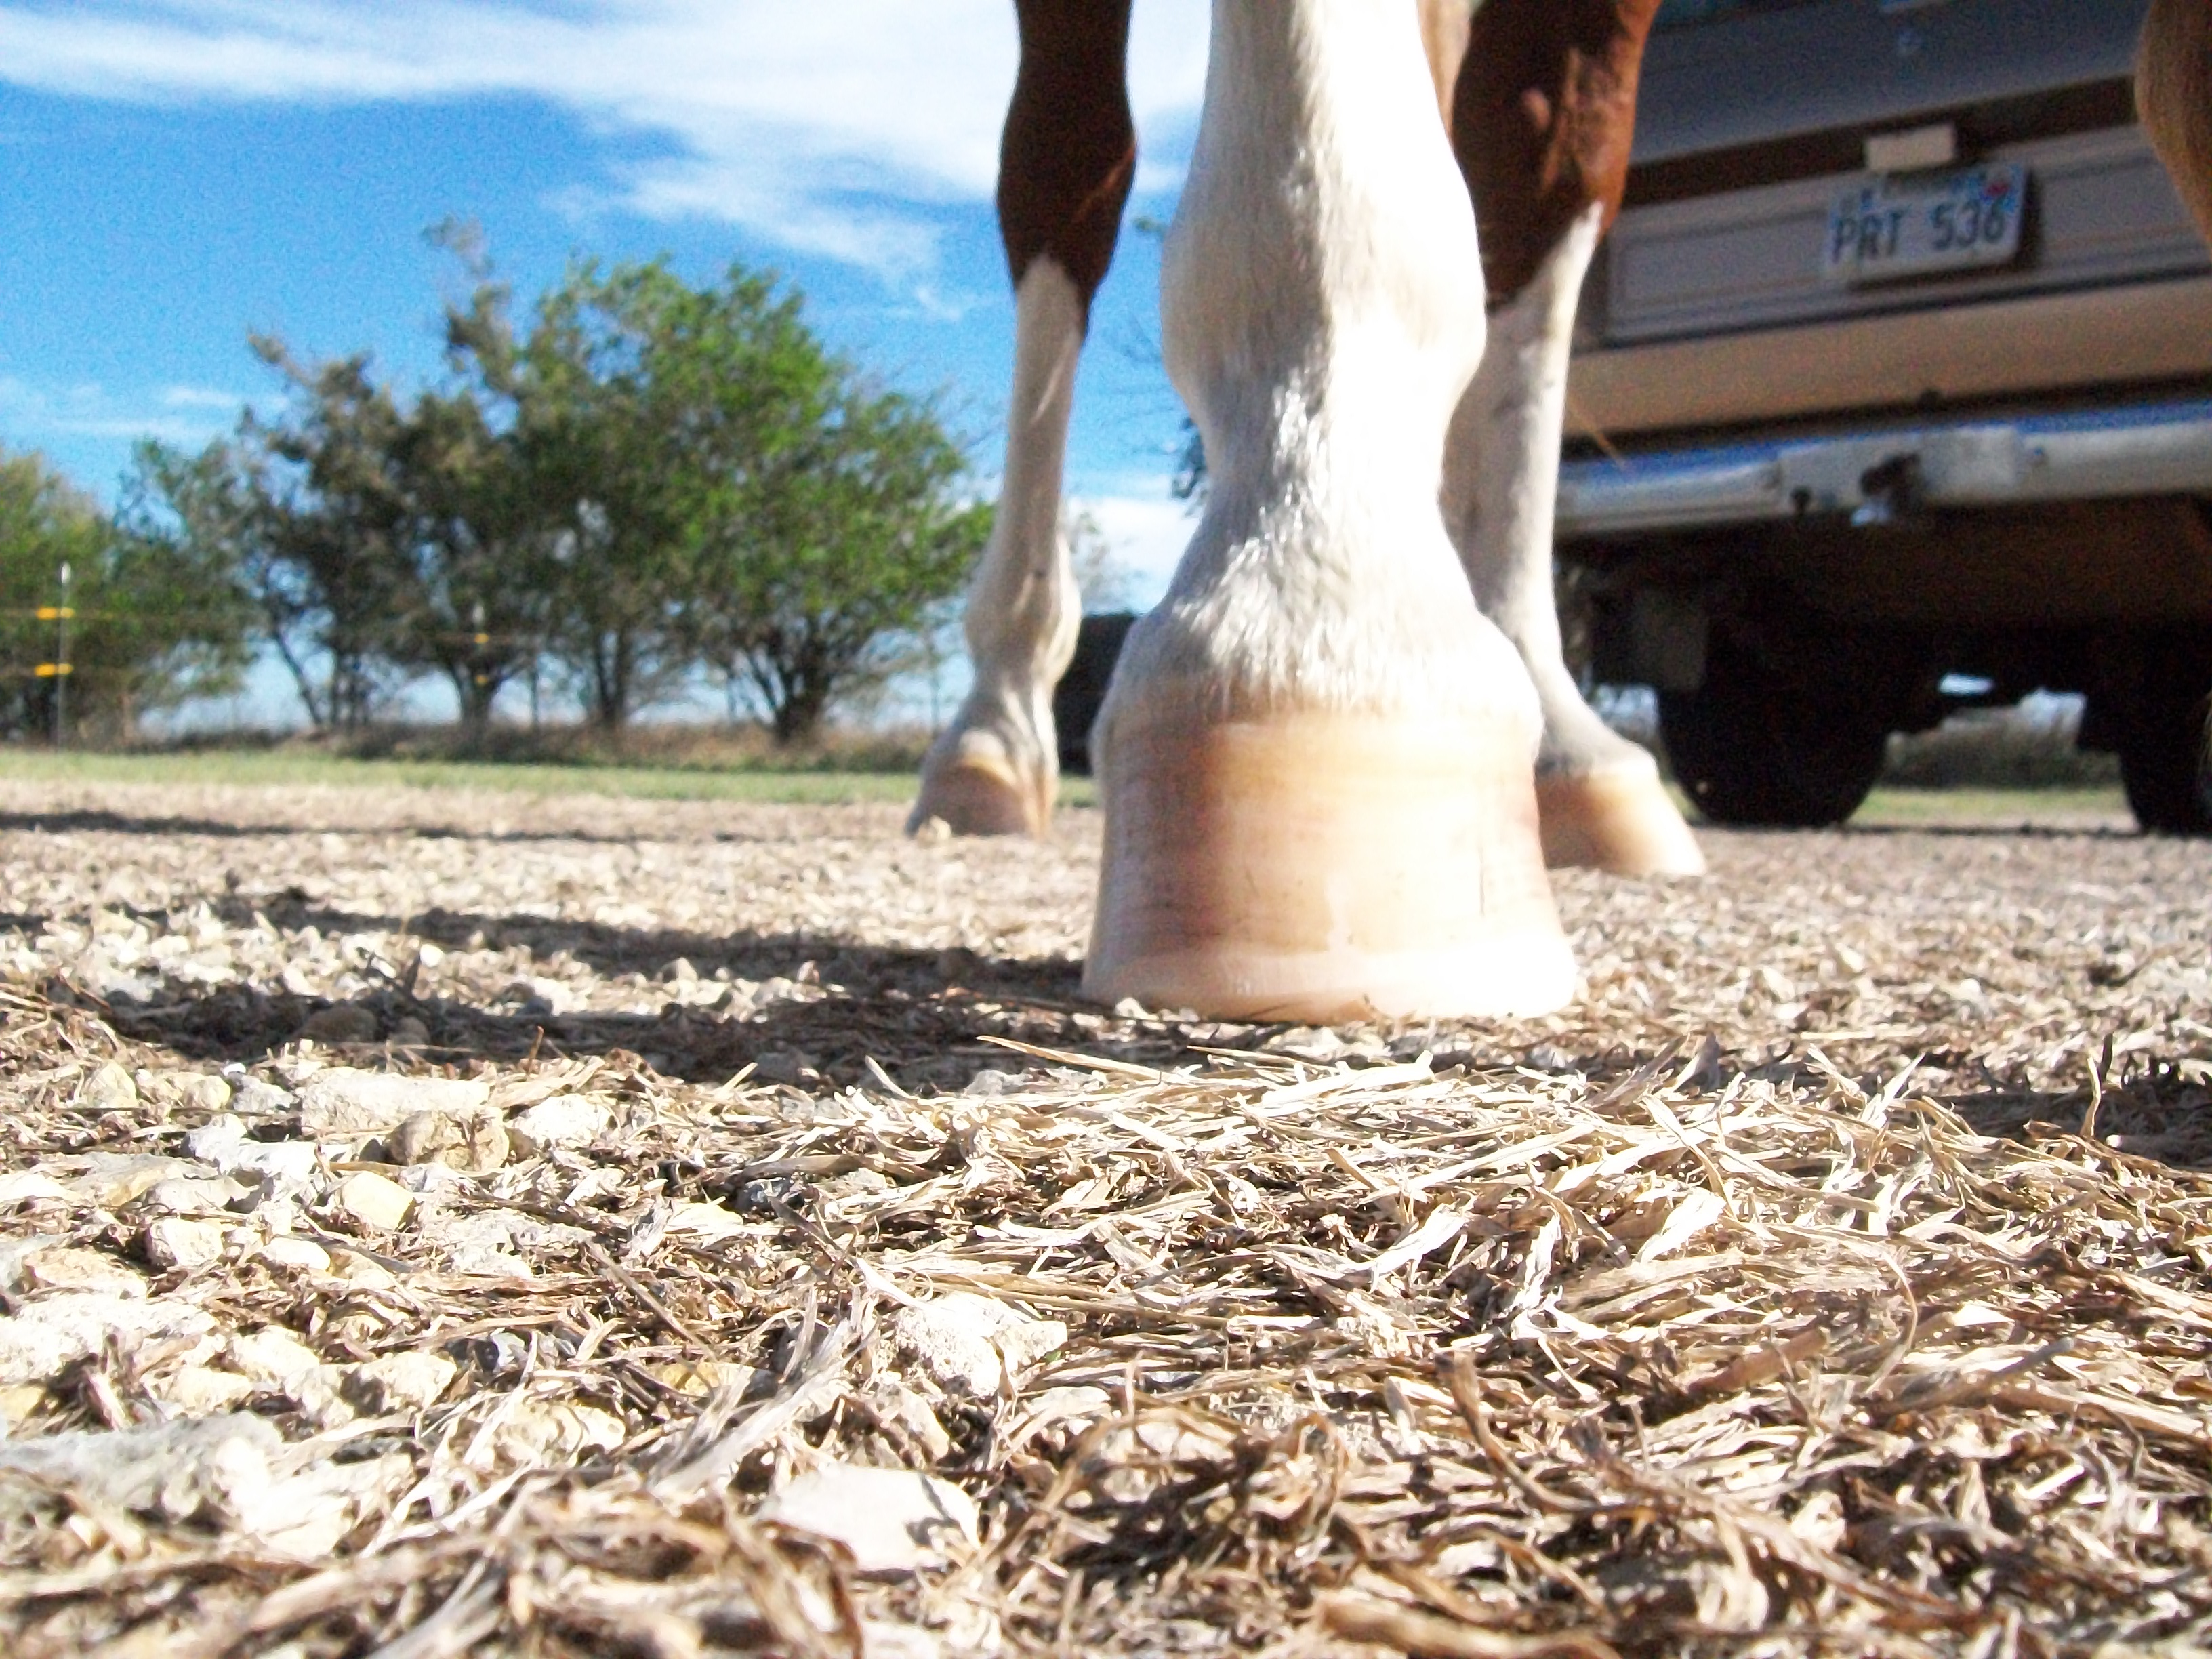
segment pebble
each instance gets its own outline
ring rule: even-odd
[[[92,1291],[137,1298],[147,1294],[144,1276],[96,1250],[64,1245],[47,1247],[25,1254],[17,1270],[20,1282],[30,1287],[44,1290]]]
[[[143,1249],[148,1260],[159,1269],[191,1268],[219,1259],[223,1253],[229,1229],[225,1224],[173,1216],[149,1223],[143,1236]]]
[[[612,1127],[612,1112],[606,1107],[580,1094],[554,1095],[520,1112],[507,1122],[507,1131],[518,1156],[535,1156],[548,1149],[586,1146]]]
[[[86,1078],[76,1092],[77,1103],[100,1111],[134,1112],[141,1102],[138,1089],[130,1072],[119,1065],[111,1062],[99,1066]]]
[[[92,1153],[74,1160],[79,1170],[67,1182],[72,1196],[111,1211],[129,1204],[164,1180],[179,1177],[204,1177],[210,1173],[207,1167],[195,1162],[161,1155]]]
[[[762,1505],[758,1518],[842,1543],[852,1553],[856,1570],[866,1576],[911,1576],[925,1567],[945,1565],[976,1544],[978,1511],[967,1493],[946,1481],[911,1471],[862,1467],[831,1462],[798,1477]]]
[[[371,1415],[401,1415],[423,1411],[436,1402],[452,1384],[459,1371],[455,1362],[441,1352],[416,1351],[383,1356],[355,1367],[342,1389],[347,1401]]]
[[[203,1365],[185,1364],[149,1385],[149,1391],[180,1417],[198,1418],[228,1411],[245,1401],[256,1391],[253,1382],[237,1374]]]
[[[440,1111],[417,1111],[401,1122],[391,1135],[386,1146],[393,1161],[404,1165],[438,1164],[471,1173],[489,1173],[506,1164],[509,1152],[509,1136],[500,1119],[488,1109],[465,1115]]]
[[[988,1401],[1011,1390],[1018,1372],[1065,1345],[1069,1331],[1062,1322],[1031,1320],[1000,1302],[969,1292],[955,1292],[900,1311],[889,1329],[894,1346],[946,1392]]]
[[[270,1239],[258,1249],[258,1254],[260,1259],[274,1265],[317,1275],[330,1273],[333,1265],[331,1253],[313,1241],[288,1236],[280,1236]]]
[[[300,1087],[298,1103],[303,1133],[310,1139],[337,1139],[386,1133],[418,1112],[441,1112],[452,1115],[479,1115],[489,1109],[489,1088],[480,1081],[404,1077],[347,1067],[335,1067],[317,1073]]]
[[[175,1085],[185,1103],[194,1109],[212,1113],[222,1112],[230,1106],[234,1093],[232,1085],[222,1078],[204,1074],[191,1074],[175,1079]]]
[[[338,1209],[358,1224],[375,1231],[394,1231],[404,1224],[415,1202],[414,1196],[396,1182],[374,1173],[360,1173],[348,1176],[338,1184],[332,1200]]]
[[[227,1348],[226,1363],[234,1370],[252,1380],[283,1388],[323,1364],[320,1355],[284,1327],[272,1325],[249,1334],[232,1338]]]

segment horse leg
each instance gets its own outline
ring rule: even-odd
[[[1205,107],[1190,174],[1164,255],[1164,341],[1168,368],[1200,428],[1212,472],[1205,514],[1163,604],[1132,630],[1093,740],[1107,823],[1099,900],[1085,984],[1090,995],[1228,1017],[1304,1019],[1540,1012],[1571,995],[1575,975],[1542,868],[1532,774],[1539,711],[1525,669],[1502,634],[1478,613],[1437,505],[1445,426],[1481,354],[1483,316],[1462,297],[1478,258],[1473,216],[1437,118],[1415,8],[1400,0],[1216,0]]]
[[[1016,0],[1023,57],[1002,141],[998,213],[1016,295],[1016,349],[1003,483],[992,533],[971,585],[963,622],[975,679],[958,712],[927,753],[908,830],[936,818],[962,834],[1045,834],[1059,784],[1051,693],[1074,653],[1081,602],[1060,522],[1062,474],[1076,370],[1092,298],[1110,263],[1135,164],[1134,135],[1124,85],[1129,0]]]
[[[1584,275],[1625,185],[1636,82],[1650,0],[1602,0],[1564,7],[1558,0],[1492,0],[1477,14],[1455,93],[1451,132],[1480,222],[1491,310],[1489,349],[1453,421],[1446,452],[1443,507],[1479,605],[1519,650],[1535,686],[1545,723],[1536,781],[1547,862],[1634,874],[1702,872],[1704,858],[1647,751],[1609,730],[1588,706],[1565,661],[1553,576],[1554,521],[1572,329]]]

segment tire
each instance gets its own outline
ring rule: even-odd
[[[1068,669],[1054,689],[1053,705],[1060,769],[1064,775],[1090,775],[1090,732],[1104,701],[1122,645],[1137,618],[1133,612],[1089,614],[1081,618],[1076,650]]]
[[[2212,635],[2194,634],[2157,636],[2143,641],[2136,684],[2116,734],[2122,781],[2129,804],[2142,831],[2153,835],[2212,836]]]
[[[1661,730],[1675,775],[1703,815],[1718,825],[1764,828],[1820,828],[1844,823],[1865,801],[1884,764],[1894,681],[1887,677],[1897,651],[1878,646],[1856,652],[1850,639],[1832,635],[1824,647],[1798,637],[1765,650],[1716,629],[1709,642],[1705,681],[1697,691],[1660,693]]]

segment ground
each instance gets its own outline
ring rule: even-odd
[[[902,840],[897,804],[787,805],[182,772],[13,767],[0,790],[0,1646],[15,1655],[878,1652],[1416,1651],[1442,1654],[2086,1652],[2114,1642],[2197,1651],[2212,1616],[2212,849],[2134,836],[2104,798],[1878,801],[1877,824],[1834,835],[1709,835],[1710,879],[1641,884],[1570,872],[1559,890],[1588,987],[1564,1015],[1509,1025],[1285,1030],[1084,1007],[1076,982],[1098,844],[1095,813],[1068,810],[1054,844]]]

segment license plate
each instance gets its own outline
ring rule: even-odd
[[[1994,165],[1948,173],[1874,177],[1855,184],[1835,197],[1832,206],[1823,268],[1825,279],[1846,285],[1879,282],[1934,272],[2001,265],[2015,259],[2020,246],[2027,169],[2014,165]]]

